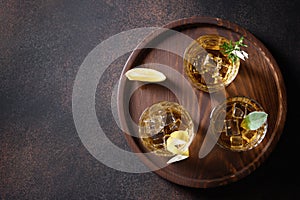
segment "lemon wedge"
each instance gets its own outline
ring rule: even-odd
[[[166,77],[163,73],[153,69],[147,68],[135,68],[128,70],[125,74],[125,75],[129,80],[133,80],[147,82],[161,82],[165,80],[166,78]]]
[[[176,156],[172,158],[167,162],[168,164],[185,159],[189,157],[189,152],[187,144],[189,140],[189,136],[187,131],[186,131],[180,130],[182,131],[176,131],[172,132],[166,142],[167,148],[167,150],[175,154],[176,154]]]

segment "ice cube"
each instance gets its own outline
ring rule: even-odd
[[[238,104],[235,104],[234,108],[233,106],[233,111],[232,116],[236,118],[241,119],[244,117],[244,112],[241,108],[236,105]]]
[[[231,148],[236,148],[244,146],[243,145],[243,138],[240,136],[231,136],[230,139],[231,144]]]
[[[257,131],[247,130],[243,130],[242,133],[242,138],[248,142],[246,143],[252,143],[252,141],[256,138],[257,134]]]
[[[149,121],[149,128],[151,135],[157,134],[158,133],[162,130],[165,125],[165,121],[164,121],[162,116],[158,115],[154,115],[153,117],[152,115]]]
[[[180,119],[176,119],[176,120],[168,124],[164,127],[164,131],[169,134],[172,132],[179,130],[180,124],[181,124],[181,120]]]
[[[171,112],[168,112],[165,117],[165,124],[167,125],[173,123],[175,120],[176,122],[176,116],[173,116],[175,115]]]
[[[240,131],[239,127],[238,120],[232,119],[226,119],[225,122],[225,128],[226,134],[227,136],[240,135]]]

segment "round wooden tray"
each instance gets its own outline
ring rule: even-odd
[[[206,34],[218,34],[231,40],[235,41],[244,35],[244,41],[248,46],[246,50],[249,55],[249,59],[242,62],[236,79],[226,88],[226,97],[235,96],[247,96],[259,102],[268,114],[268,129],[264,140],[252,150],[244,152],[232,152],[215,145],[209,154],[203,158],[199,158],[198,153],[208,128],[210,120],[209,116],[212,110],[211,94],[192,88],[184,86],[184,76],[183,57],[183,53],[188,44],[181,44],[173,34],[168,34],[163,30],[154,31],[133,51],[123,69],[118,90],[118,110],[121,125],[128,131],[132,125],[130,120],[126,119],[126,109],[128,110],[134,123],[138,124],[139,117],[147,107],[159,101],[165,100],[179,102],[178,95],[164,85],[156,84],[150,84],[138,86],[126,79],[124,75],[130,68],[145,66],[163,71],[167,75],[167,80],[179,87],[180,94],[189,110],[199,126],[195,137],[190,147],[190,158],[174,163],[160,169],[156,169],[158,163],[143,154],[139,154],[142,161],[151,169],[155,169],[155,173],[172,182],[189,187],[202,188],[215,187],[239,180],[252,172],[264,161],[274,148],[279,139],[285,123],[287,105],[284,82],[279,68],[275,60],[263,44],[254,36],[246,30],[236,24],[218,18],[200,17],[191,17],[172,22],[163,27],[185,34],[194,39]],[[139,139],[131,134],[124,133],[129,145],[133,152],[142,153],[146,152]],[[172,72],[165,71],[163,66],[167,66],[182,74],[181,78],[173,76]],[[195,93],[200,109],[193,108],[194,98],[189,99],[189,92]],[[181,49],[182,54],[165,51],[161,46]],[[129,94],[130,95],[129,108],[126,102]],[[133,94],[127,92],[135,86]]]

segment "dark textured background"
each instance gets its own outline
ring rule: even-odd
[[[299,0],[270,0],[210,1],[206,0],[130,1],[122,0],[118,1],[108,0],[99,1],[93,0],[58,0],[26,1],[10,0],[0,2],[0,176],[0,199],[207,199],[293,199],[299,195],[299,169],[298,158],[300,133],[297,129],[300,119],[297,95],[300,85]],[[80,141],[75,128],[72,115],[72,89],[77,72],[87,54],[98,44],[113,35],[134,28],[149,26],[161,26],[174,20],[195,15],[217,17],[236,23],[245,28],[262,41],[274,56],[282,72],[286,85],[288,101],[288,111],[286,124],[281,139],[267,160],[255,171],[241,180],[223,187],[207,189],[195,189],[182,187],[169,182],[153,173],[135,174],[120,172],[106,166],[91,156]],[[100,124],[111,140],[121,148],[128,149],[126,141],[116,124],[109,109],[112,88],[116,83],[129,54],[126,54],[113,63],[99,82],[101,88],[96,96],[96,108]]]

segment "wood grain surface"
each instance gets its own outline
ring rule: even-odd
[[[212,150],[206,157],[199,159],[198,153],[209,126],[209,116],[212,110],[212,103],[211,94],[192,88],[193,92],[197,97],[197,103],[193,98],[189,98],[185,93],[188,88],[182,84],[184,76],[187,78],[184,72],[182,55],[177,55],[171,52],[161,50],[160,45],[176,48],[181,48],[180,52],[185,49],[185,44],[181,46],[173,35],[164,35],[164,31],[158,31],[147,37],[131,55],[124,67],[122,74],[118,92],[119,103],[118,108],[122,126],[126,127],[128,131],[132,125],[126,118],[124,110],[129,109],[130,114],[134,122],[137,123],[140,116],[144,109],[156,102],[164,100],[180,102],[184,101],[185,105],[194,119],[200,119],[195,123],[198,124],[196,136],[190,147],[190,157],[186,160],[169,165],[154,172],[172,182],[189,187],[202,188],[215,187],[239,180],[254,171],[257,167],[263,163],[275,146],[279,139],[284,126],[286,115],[286,97],[285,88],[281,73],[276,62],[270,53],[260,41],[253,35],[243,28],[233,23],[218,18],[198,17],[191,17],[172,22],[163,27],[177,31],[195,39],[202,35],[209,34],[218,34],[232,40],[236,40],[241,36],[245,37],[244,41],[248,46],[247,51],[249,55],[249,59],[245,61],[241,61],[241,64],[238,75],[230,85],[226,87],[225,94],[226,97],[237,96],[246,96],[254,99],[261,104],[265,111],[269,114],[268,121],[268,130],[264,139],[257,147],[249,151],[243,152],[233,152],[223,149],[217,145]],[[129,108],[124,101],[129,95],[126,91],[134,84],[124,78],[124,73],[132,68],[141,66],[152,67],[158,69],[162,69],[166,75],[169,82],[177,84],[182,92],[183,100],[178,98],[178,95],[163,85],[157,84],[149,84],[139,87],[135,90],[130,98]],[[138,138],[125,133],[124,134],[130,146],[134,152],[145,152]],[[150,169],[156,167],[157,163],[153,162],[145,155],[140,155],[141,159]],[[173,74],[158,67],[161,65],[167,66],[182,74],[181,78],[171,75]],[[199,104],[199,109],[193,108],[195,103]],[[142,48],[149,46],[149,42],[153,48]]]

